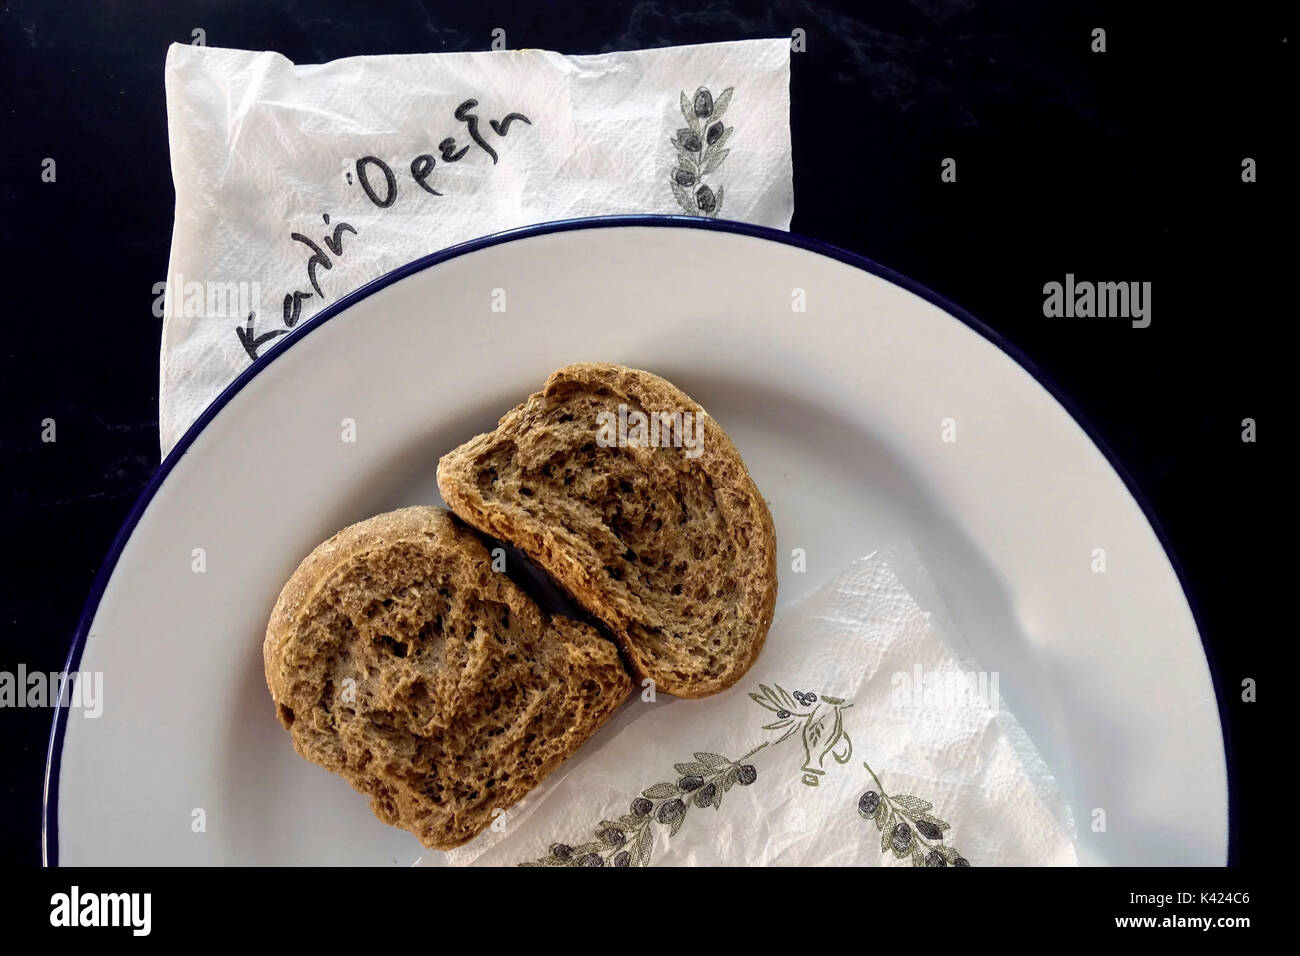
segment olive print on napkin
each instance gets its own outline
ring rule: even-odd
[[[692,808],[720,810],[724,796],[736,786],[747,787],[758,782],[758,766],[748,761],[764,750],[798,736],[804,751],[801,782],[810,787],[817,787],[828,766],[847,763],[852,757],[852,743],[844,727],[843,712],[853,705],[839,698],[799,691],[792,694],[779,685],[759,685],[760,692],[749,695],[757,704],[775,714],[776,720],[762,725],[763,730],[780,734],[765,740],[736,760],[710,752],[694,752],[692,761],[674,764],[676,780],[653,784],[630,802],[629,810],[616,819],[604,819],[593,828],[592,839],[578,844],[555,843],[542,858],[518,864],[525,867],[548,866],[648,866],[652,860],[658,830],[666,830],[670,838],[681,830]],[[972,864],[943,840],[950,825],[929,813],[933,804],[912,795],[887,793],[880,779],[864,761],[876,788],[863,793],[856,806],[860,815],[874,822],[881,833],[880,853],[892,852],[899,860],[910,857],[915,867],[968,867]]]
[[[885,792],[879,778],[865,761],[864,766],[871,775],[877,789],[866,790],[859,799],[858,810],[861,816],[874,822],[881,834],[881,853],[892,851],[897,858],[901,859],[910,855],[914,866],[943,867],[950,865],[957,867],[967,867],[971,865],[955,848],[942,842],[950,825],[927,812],[934,806],[929,801],[907,794],[892,795]]]
[[[680,108],[689,128],[679,129],[671,142],[677,153],[676,165],[670,172],[670,186],[679,205],[686,214],[713,218],[721,214],[724,195],[721,184],[715,189],[705,181],[725,160],[729,152],[725,145],[735,128],[724,126],[721,120],[730,102],[734,87],[728,87],[715,99],[707,88],[701,86],[689,100],[684,90],[680,95]]]

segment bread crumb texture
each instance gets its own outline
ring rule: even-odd
[[[614,646],[589,625],[546,614],[505,575],[491,570],[491,557],[475,534],[439,508],[414,507],[378,516],[345,529],[312,551],[281,592],[267,630],[264,651],[266,677],[280,722],[290,731],[295,749],[304,757],[340,775],[367,796],[378,818],[412,832],[429,848],[448,849],[465,843],[491,823],[493,810],[509,808],[574,752],[626,698],[633,686]]]
[[[553,372],[542,390],[502,417],[496,430],[475,438],[443,457],[438,468],[439,489],[452,510],[468,523],[521,549],[617,638],[636,678],[652,677],[659,690],[680,697],[702,697],[734,685],[757,658],[772,620],[776,594],[776,545],[773,521],[737,450],[722,428],[692,399],[658,375],[617,365],[586,363]],[[600,416],[616,416],[623,414],[692,413],[698,432],[700,455],[664,441],[643,447],[598,442]]]

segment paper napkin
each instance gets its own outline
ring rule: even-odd
[[[166,61],[167,108],[176,210],[168,278],[154,305],[164,319],[160,368],[160,442],[164,455],[225,385],[304,321],[351,290],[411,260],[466,240],[528,224],[579,217],[637,213],[704,215],[788,229],[793,209],[789,120],[789,39],[781,38],[579,56],[536,50],[357,57],[302,67],[275,53],[172,45]]]
[[[489,865],[586,861],[587,865],[648,862],[652,865],[1077,865],[1072,818],[1047,767],[997,694],[997,675],[981,671],[967,653],[913,552],[904,549],[862,557],[810,597],[777,617],[759,660],[740,683],[721,695],[701,700],[633,699],[551,779],[469,845],[449,854],[430,854],[421,862]]]

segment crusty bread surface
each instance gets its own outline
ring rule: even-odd
[[[673,384],[651,373],[612,364],[586,363],[562,368],[551,375],[541,390],[504,415],[494,431],[480,435],[441,458],[437,480],[445,502],[466,522],[521,549],[614,635],[637,679],[650,677],[661,691],[684,698],[714,694],[734,684],[757,658],[772,620],[777,588],[775,531],[769,511],[731,440],[706,411]],[[690,413],[697,431],[698,455],[661,429],[656,444],[610,443],[607,424],[621,413],[637,412],[667,422],[675,413]]]
[[[583,744],[628,696],[632,684],[614,646],[587,624],[547,615],[504,574],[493,570],[491,556],[475,534],[440,508],[414,507],[380,515],[346,528],[312,551],[286,584],[272,613],[264,643],[265,674],[278,716],[302,756],[338,774],[368,796],[378,818],[413,832],[427,848],[448,849],[465,843],[491,823],[494,810],[509,808]]]

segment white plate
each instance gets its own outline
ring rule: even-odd
[[[228,389],[168,458],[124,530],[92,595],[70,666],[104,675],[103,715],[93,720],[75,711],[55,725],[47,784],[46,859],[63,864],[410,863],[422,855],[414,837],[379,823],[349,785],[297,757],[273,715],[261,670],[265,621],[283,583],[310,548],[349,522],[402,505],[436,501],[436,459],[536,389],[555,367],[586,359],[615,361],[662,373],[707,407],[733,437],[774,514],[781,554],[804,547],[808,573],[780,572],[781,605],[807,594],[853,559],[891,542],[910,539],[928,565],[959,628],[1052,769],[1079,822],[1081,859],[1091,863],[1223,864],[1228,814],[1224,752],[1215,695],[1195,621],[1165,552],[1138,504],[1096,445],[1049,392],[956,309],[878,266],[788,235],[746,226],[634,217],[543,226],[476,242],[413,264],[355,293],[297,331]],[[1108,571],[1092,572],[1095,548],[1105,548]],[[957,442],[941,441],[943,420],[955,420]],[[342,441],[343,419],[355,420],[356,442]],[[192,832],[193,812],[202,808],[207,831]],[[191,569],[197,548],[203,548],[206,572]],[[1096,810],[1105,811],[1105,832],[1092,827]]]

